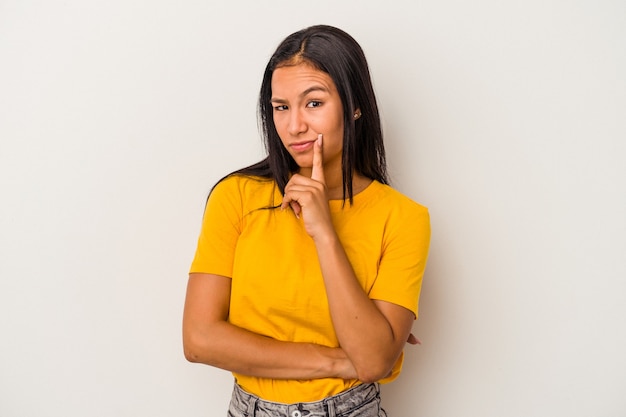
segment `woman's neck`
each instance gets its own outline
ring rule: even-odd
[[[340,200],[344,198],[343,191],[343,180],[342,178],[337,182],[333,182],[332,184],[327,181],[327,192],[329,200]],[[352,194],[356,195],[362,191],[370,185],[372,181],[371,179],[355,173],[352,180]]]

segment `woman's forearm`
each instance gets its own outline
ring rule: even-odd
[[[316,245],[334,327],[340,344],[354,365],[361,380],[368,382],[377,380],[387,376],[405,345],[414,318],[411,312],[398,306],[384,306],[392,310],[383,312],[365,293],[356,277],[342,245],[335,233],[330,233],[322,238],[317,238]]]
[[[332,377],[348,379],[356,378],[356,371],[342,348],[332,348],[309,343],[283,342],[248,331],[227,322],[229,307],[231,279],[226,277],[209,274],[191,274],[188,285],[183,321],[183,344],[185,356],[189,361],[202,363],[237,373],[265,378],[305,380]]]
[[[339,348],[334,348],[308,343],[282,342],[241,329],[227,322],[215,323],[205,332],[189,332],[184,341],[185,356],[189,361],[202,363],[237,373],[264,378],[302,380],[332,377],[347,378],[356,378],[356,374],[345,352]]]

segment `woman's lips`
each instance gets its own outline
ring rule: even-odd
[[[312,148],[314,143],[315,143],[315,140],[311,140],[313,141],[309,141],[293,143],[289,146],[296,152],[302,152],[307,151]]]

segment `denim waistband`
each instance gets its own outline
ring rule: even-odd
[[[307,402],[290,404],[278,403],[264,400],[243,390],[239,385],[235,384],[231,401],[230,406],[236,408],[250,417],[278,416],[291,417],[335,417],[341,415],[347,414],[363,405],[375,400],[379,400],[380,391],[378,383],[372,383],[370,384],[362,384],[335,395],[316,402]]]

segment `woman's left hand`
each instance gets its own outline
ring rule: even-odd
[[[281,210],[291,206],[297,218],[302,215],[306,232],[314,239],[323,236],[324,233],[334,232],[328,202],[327,189],[325,181],[323,165],[323,148],[322,135],[320,134],[313,148],[313,160],[312,165],[311,178],[298,174],[294,174],[286,185],[283,201],[281,205]]]

